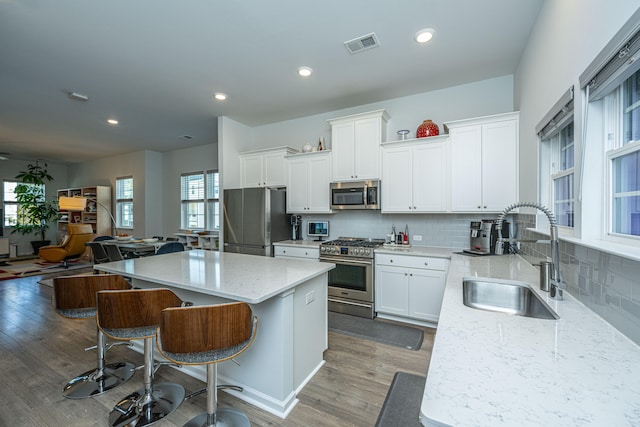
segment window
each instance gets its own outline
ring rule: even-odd
[[[550,206],[556,217],[557,225],[573,228],[574,224],[575,197],[574,192],[574,134],[573,111],[573,88],[569,89],[554,106],[536,128],[539,136],[541,145],[540,154],[540,199],[541,203]]]
[[[133,197],[133,177],[121,177],[116,179],[116,216],[117,228],[127,228],[132,229],[134,226]]]
[[[217,171],[185,173],[181,177],[181,227],[185,229],[198,229],[219,230],[219,176]]]
[[[29,187],[35,187],[34,184],[23,183],[5,180],[3,183],[3,198],[4,210],[3,227],[11,227],[20,221],[20,216],[21,210],[16,197],[15,190],[20,184]],[[39,199],[44,200],[45,190],[44,185],[41,185],[39,191],[32,193]]]

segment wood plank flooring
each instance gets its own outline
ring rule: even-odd
[[[72,400],[63,397],[61,391],[64,384],[74,376],[95,367],[95,351],[82,351],[95,343],[95,322],[64,319],[56,314],[50,304],[52,289],[37,283],[43,276],[33,276],[14,280],[0,281],[0,391],[0,426],[107,426],[107,414],[119,399],[142,386],[142,372],[137,372],[130,381],[116,389],[90,399]],[[220,407],[231,406],[247,412],[253,426],[374,426],[390,384],[396,371],[402,371],[425,375],[428,368],[435,330],[425,328],[425,339],[420,351],[413,351],[329,332],[329,348],[325,353],[325,364],[298,396],[299,402],[285,420],[259,409],[223,392],[219,393]],[[186,402],[168,418],[156,424],[160,427],[181,426],[194,416],[205,411],[205,395]],[[169,367],[161,367],[156,374],[156,382],[170,381],[182,384],[189,393],[204,387],[204,383]],[[107,362],[128,361],[137,365],[142,364],[142,355],[121,345],[107,352]]]

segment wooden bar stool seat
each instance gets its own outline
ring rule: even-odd
[[[163,311],[160,323],[157,343],[160,353],[170,361],[184,365],[207,364],[207,413],[199,415],[189,421],[184,427],[243,426],[251,426],[248,417],[242,412],[233,408],[217,409],[217,363],[236,357],[247,349],[254,341],[257,329],[257,317],[253,316],[249,304],[239,302],[237,303],[179,308],[168,308]]]
[[[153,353],[153,345],[160,319],[162,310],[169,307],[178,307],[188,305],[169,289],[134,289],[126,291],[105,291],[97,293],[97,314],[98,326],[104,334],[114,339],[127,341],[139,339],[144,339],[144,387],[132,393],[119,401],[111,411],[108,418],[110,425],[116,427],[132,426],[139,427],[150,425],[168,416],[182,404],[185,396],[185,390],[181,385],[173,383],[154,383],[155,363]]]
[[[124,290],[130,288],[130,284],[120,275],[107,274],[103,275],[90,275],[53,278],[53,284],[54,292],[53,301],[56,312],[63,317],[76,320],[95,319],[97,310],[96,299],[97,292],[104,290]],[[79,399],[99,395],[127,381],[135,372],[135,366],[130,363],[105,363],[105,355],[107,350],[106,339],[100,328],[96,328],[97,332],[97,367],[75,377],[66,384],[63,389],[63,395],[68,398]]]

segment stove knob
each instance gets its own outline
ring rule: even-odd
[[[365,252],[366,255],[369,255],[370,254],[370,250],[368,249],[366,249]]]

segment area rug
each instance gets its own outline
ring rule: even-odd
[[[61,267],[62,263],[53,263],[40,260],[28,260],[30,261],[19,262],[9,262],[10,265],[2,266],[0,268],[0,281],[3,280],[15,279],[30,276],[68,271],[83,268],[91,267],[93,265],[89,262],[85,262],[81,260],[70,260],[68,263],[68,268]]]
[[[399,325],[373,319],[369,319],[333,312],[329,312],[328,320],[329,330],[347,335],[371,340],[386,344],[402,347],[413,350],[419,350],[422,344],[424,336],[424,331],[420,329],[408,326]]]
[[[375,427],[392,426],[415,427],[421,426],[419,419],[420,408],[425,386],[426,377],[404,372],[396,372],[378,417]]]

